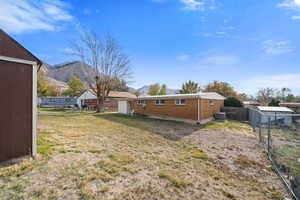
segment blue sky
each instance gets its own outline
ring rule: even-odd
[[[214,80],[226,81],[233,85],[238,91],[253,94],[261,87],[291,87],[296,94],[300,94],[300,30],[300,0],[84,0],[43,0],[0,0],[0,27],[9,33],[17,40],[41,59],[50,64],[55,64],[78,59],[66,54],[71,42],[77,35],[76,29],[79,25],[95,31],[100,35],[109,32],[118,39],[124,50],[131,59],[134,76],[132,86],[137,88],[152,83],[166,83],[169,88],[180,88],[182,83],[188,80],[198,81],[202,86]]]

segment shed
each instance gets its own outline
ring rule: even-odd
[[[292,124],[293,116],[294,111],[289,108],[285,107],[281,107],[263,106],[258,106],[257,109],[265,115],[262,116],[261,123],[268,123],[269,117],[271,122],[277,122],[275,123],[281,122],[282,125],[290,125]]]
[[[41,65],[41,61],[37,58],[21,45],[0,29],[0,92],[3,94],[0,99],[1,110],[0,121],[0,162],[8,161],[17,158],[29,155],[34,156],[36,153],[36,128],[37,118],[36,114],[37,96],[37,70]]]

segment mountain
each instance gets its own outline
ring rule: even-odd
[[[150,85],[146,85],[136,90],[138,91],[143,95],[147,95],[150,87]],[[179,93],[179,89],[171,89],[167,88],[167,93],[168,95],[172,94],[176,94]]]
[[[94,69],[90,66],[82,62],[78,61],[72,61],[74,62],[70,62],[59,64],[52,66],[45,64],[45,65],[42,70],[45,71],[46,76],[47,76],[56,80],[64,82],[68,82],[71,78],[71,77],[75,76],[82,80],[88,86],[94,83]]]

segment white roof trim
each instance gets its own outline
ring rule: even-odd
[[[135,99],[137,99],[141,100],[152,99],[184,99],[193,98],[208,99],[219,100],[223,100],[226,98],[221,95],[217,93],[213,92],[208,92],[206,93],[185,94],[181,94],[167,95],[147,96],[140,96]]]
[[[10,62],[14,62],[24,64],[33,65],[37,65],[37,62],[33,61],[26,60],[22,59],[14,58],[12,57],[0,56],[0,60],[2,60]]]
[[[263,106],[259,106],[257,107],[258,109],[259,110],[263,112],[294,112],[294,111],[286,107],[279,107]]]

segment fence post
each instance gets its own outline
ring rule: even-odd
[[[268,155],[271,160],[271,144],[272,146],[271,141],[271,118],[272,117],[268,116]]]
[[[262,129],[261,125],[262,126],[260,121],[259,126],[259,142],[262,143],[263,143],[262,136]]]

